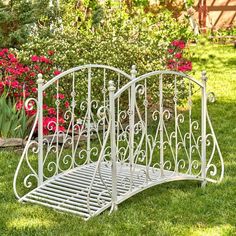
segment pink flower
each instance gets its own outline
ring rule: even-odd
[[[60,93],[59,93],[53,97],[57,98],[55,99],[64,99],[65,97],[65,95]]]
[[[51,63],[51,61],[47,58],[44,56],[42,56],[39,58],[40,62],[43,62],[47,64]]]
[[[182,40],[175,40],[170,44],[173,46],[177,47],[181,49],[184,49],[185,47],[185,42]]]
[[[184,61],[178,66],[177,70],[178,68],[178,71],[186,72],[187,71],[191,71],[192,69],[192,62],[190,61]]]
[[[37,88],[33,87],[32,90],[33,93],[37,93]]]
[[[174,51],[173,49],[168,49],[168,51],[171,55]]]
[[[59,131],[64,132],[66,130],[64,126],[60,126],[58,127]]]
[[[178,59],[182,58],[182,54],[181,53],[177,53],[173,56]]]
[[[4,48],[6,49],[2,49],[0,52],[0,57],[3,57],[7,52],[8,54],[8,49]]]
[[[65,120],[61,117],[59,117],[58,121],[60,124],[64,124],[65,122]]]
[[[24,104],[23,105],[23,101],[19,100],[16,104],[16,108],[17,110],[21,110],[22,109]]]
[[[25,90],[21,93],[20,92],[20,96],[22,96],[26,98],[27,97],[29,97],[30,93],[29,91]]]
[[[40,70],[40,67],[38,65],[34,65],[34,69],[38,71]]]
[[[48,110],[48,114],[52,115],[56,115],[56,111],[55,108],[48,108],[47,112]]]
[[[0,82],[0,90],[3,90],[5,85],[4,84],[1,80]]]
[[[61,72],[59,70],[55,70],[54,73],[55,76],[59,75]]]
[[[1,50],[3,51],[1,52],[8,53],[9,50],[6,48],[5,48]]]
[[[28,116],[33,116],[38,112],[34,109],[30,110],[27,110],[26,113]]]
[[[184,41],[180,41],[178,46],[180,49],[184,49],[185,47],[185,42]]]
[[[17,89],[19,85],[19,82],[17,81],[12,81],[10,85],[12,88]]]
[[[30,80],[29,83],[29,85],[34,85],[36,83],[32,80]]]
[[[16,63],[17,61],[17,60],[13,54],[9,54],[8,56],[10,60],[11,63]],[[11,55],[11,56],[10,57],[10,55]]]
[[[65,102],[65,107],[68,108],[69,108],[70,105],[68,101]]]
[[[35,77],[36,75],[36,73],[34,72],[32,72],[28,75],[31,77]]]
[[[36,55],[34,55],[31,57],[31,61],[34,62],[38,62],[39,61],[39,57]]]
[[[48,108],[49,107],[45,104],[43,104],[43,110],[47,110]]]

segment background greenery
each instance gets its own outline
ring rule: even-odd
[[[69,214],[63,214],[44,207],[35,205],[18,203],[15,198],[11,187],[14,173],[21,154],[21,150],[1,151],[0,160],[0,207],[1,211],[0,224],[0,235],[105,235],[211,235],[215,236],[220,235],[236,235],[236,213],[235,209],[236,203],[236,179],[235,175],[236,171],[236,161],[235,156],[236,152],[235,139],[236,131],[235,127],[236,119],[236,86],[235,49],[231,46],[225,46],[209,44],[205,42],[196,46],[190,47],[194,58],[195,77],[200,79],[200,71],[206,69],[208,73],[208,91],[214,91],[217,97],[216,103],[210,104],[208,108],[212,121],[222,152],[225,162],[225,178],[221,184],[208,184],[205,189],[200,188],[196,182],[177,182],[160,185],[145,191],[135,196],[121,204],[117,212],[109,216],[107,211],[101,215],[86,222],[76,216]]]

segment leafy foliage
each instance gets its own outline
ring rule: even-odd
[[[50,22],[54,21],[57,16],[54,7],[48,7],[48,0],[38,0],[34,1],[20,0],[17,1],[13,0],[8,1],[0,0],[0,43],[1,47],[19,47],[21,44],[26,42],[30,34],[35,33],[39,33],[39,29],[49,32],[49,28]]]
[[[93,30],[84,30],[83,27],[76,32],[73,27],[52,37],[43,38],[37,37],[31,37],[28,43],[24,44],[18,54],[21,61],[28,63],[30,56],[35,54],[40,55],[46,54],[50,49],[55,52],[54,62],[64,70],[81,64],[94,63],[108,64],[129,71],[132,65],[136,64],[140,73],[163,68],[165,67],[165,60],[168,46],[174,39],[181,39],[185,41],[191,36],[191,31],[188,29],[187,22],[178,23],[171,15],[168,11],[161,13],[157,16],[150,14],[146,14],[142,11],[137,12],[136,16],[130,17],[126,12],[118,11],[108,11],[106,12],[104,21],[99,23]]]
[[[29,59],[34,55],[45,55],[49,50],[54,51],[53,60],[56,66],[63,71],[76,66],[86,64],[100,64],[111,65],[129,73],[132,65],[136,64],[139,75],[151,71],[165,69],[167,68],[167,58],[169,58],[169,54],[167,50],[171,42],[175,39],[181,39],[185,41],[191,35],[186,22],[179,23],[174,19],[169,11],[162,12],[157,17],[152,14],[146,14],[143,10],[138,11],[135,16],[131,16],[127,13],[121,10],[106,10],[104,22],[97,23],[96,28],[91,22],[86,26],[81,27],[76,33],[73,27],[61,33],[57,33],[54,37],[49,38],[32,37],[30,42],[22,45],[22,50],[17,52],[19,59],[26,64],[30,63]],[[61,81],[60,83],[64,89],[64,94],[70,94],[71,86]],[[156,81],[152,80],[153,94],[154,98],[157,94],[158,84]],[[85,98],[87,89],[77,81],[82,94],[84,90],[84,97],[80,95],[80,99]],[[96,78],[98,88],[102,88],[103,84],[102,76]],[[87,30],[88,27],[94,30]],[[100,99],[98,96],[96,99]]]
[[[16,104],[15,102],[10,99],[8,99],[3,94],[0,98],[0,111],[1,109],[0,118],[0,137],[6,138],[13,137],[20,138],[24,138],[27,134],[28,129],[27,129],[29,124],[32,120],[33,119],[28,119],[24,110],[25,109],[19,110],[17,109]]]
[[[18,1],[10,1],[6,4],[1,3],[0,32],[1,40],[5,42],[1,45],[16,47],[20,48],[13,50],[17,55],[17,60],[12,53],[1,59],[0,64],[1,73],[0,90],[3,85],[10,88],[10,98],[17,98],[17,103],[22,104],[22,94],[23,88],[27,92],[27,96],[36,96],[37,91],[35,80],[38,73],[42,73],[45,80],[51,79],[59,69],[63,71],[76,66],[84,64],[102,64],[111,65],[129,73],[132,65],[136,64],[139,75],[154,70],[159,70],[167,68],[167,59],[169,56],[167,49],[172,41],[178,39],[186,42],[192,35],[191,31],[188,26],[188,22],[185,18],[181,23],[174,19],[171,12],[167,10],[163,10],[158,14],[147,13],[145,9],[145,1],[137,1],[133,2],[131,12],[128,8],[128,1],[120,7],[112,1],[107,1],[103,4],[96,0],[88,1],[79,1],[69,0],[65,1],[61,4],[60,9],[56,5],[56,1],[52,1],[53,5],[48,6],[48,1],[31,1],[22,0]],[[54,111],[50,107],[53,102],[52,96],[53,92],[53,86],[44,99],[49,105],[45,111],[48,115],[44,122],[49,123],[53,116]],[[68,82],[63,82],[64,80],[59,83],[63,90],[62,92],[65,96],[63,103],[67,102],[71,87]],[[85,96],[80,94],[79,100],[85,98],[87,91],[78,80],[77,85]],[[153,93],[153,97],[157,96],[158,83],[152,80]],[[96,79],[97,87],[102,87],[102,78],[98,76]],[[57,24],[60,17],[63,19],[63,30],[60,31],[61,24]],[[9,24],[5,25],[6,20],[9,19]],[[29,112],[34,115],[36,110]],[[135,7],[135,15],[133,10]]]

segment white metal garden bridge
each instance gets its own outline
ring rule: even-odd
[[[37,106],[36,118],[15,174],[13,186],[16,197],[22,202],[36,203],[59,210],[80,215],[85,219],[97,215],[109,207],[112,211],[116,209],[118,204],[139,192],[156,185],[170,181],[183,180],[198,180],[204,185],[208,182],[218,182],[222,180],[224,171],[223,159],[218,144],[207,110],[206,74],[202,72],[202,78],[200,82],[185,74],[172,71],[155,71],[137,77],[136,69],[133,65],[130,75],[116,68],[103,65],[84,65],[66,71],[44,83],[42,75],[38,75],[38,99],[30,99],[26,102],[27,107],[33,100]],[[43,132],[44,126],[44,115],[43,105],[49,101],[43,101],[43,93],[49,90],[55,94],[56,121],[52,121],[46,128],[51,131],[51,136],[45,136]],[[66,108],[59,98],[58,94],[66,91],[70,98],[70,107]],[[59,130],[59,120],[62,113],[66,122],[66,131]]]

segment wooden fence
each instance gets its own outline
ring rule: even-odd
[[[196,14],[195,12],[195,18],[198,19],[199,25],[203,32],[208,28],[209,29],[216,30],[222,28],[230,28],[228,27],[236,26],[236,0],[196,0],[195,5]]]

